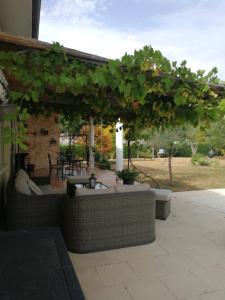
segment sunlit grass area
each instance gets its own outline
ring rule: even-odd
[[[191,158],[177,158],[172,158],[173,174],[173,185],[170,187],[169,182],[168,163],[167,158],[156,158],[153,160],[133,160],[134,165],[139,169],[150,175],[152,177],[158,182],[160,187],[170,188],[174,191],[180,191],[197,190],[206,189],[221,188],[225,188],[225,160],[217,158],[213,160],[210,166],[194,166],[191,162]],[[139,181],[144,182],[149,182],[153,186],[156,184],[149,179],[149,178],[141,174],[139,180]]]

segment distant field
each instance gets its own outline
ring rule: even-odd
[[[156,180],[158,181],[160,187],[170,188],[174,191],[180,191],[197,190],[204,189],[221,188],[225,188],[225,159],[214,159],[215,163],[211,166],[193,166],[191,162],[191,158],[177,158],[172,158],[173,174],[173,186],[169,186],[168,162],[166,158],[156,158],[153,160],[133,160],[134,165],[141,170],[150,175]],[[153,187],[154,183],[149,179],[141,175],[139,181],[150,182]]]

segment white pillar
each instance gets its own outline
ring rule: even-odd
[[[116,170],[119,171],[123,170],[123,123],[120,122],[120,119],[116,124]]]
[[[92,117],[90,117],[89,122],[90,129],[89,136],[89,167],[90,169],[94,169],[95,165],[94,151],[93,150],[95,145],[94,142],[94,118]]]

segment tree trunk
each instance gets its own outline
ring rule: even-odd
[[[128,171],[130,168],[130,164],[131,152],[130,145],[130,141],[128,138]]]
[[[137,151],[137,158],[139,158],[139,150],[140,144],[138,142]]]
[[[195,144],[191,144],[192,157],[194,154],[195,156],[196,151],[197,153],[198,145]]]
[[[156,158],[155,157],[154,152],[155,154],[155,149],[156,148],[152,147],[152,159]]]
[[[168,157],[168,161],[169,175],[169,181],[171,186],[173,184],[172,179],[173,181],[172,175],[173,177],[172,168],[172,156],[170,156]]]

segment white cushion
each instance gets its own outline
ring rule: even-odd
[[[130,185],[118,185],[116,186],[116,190],[118,193],[131,192],[149,191],[150,191],[150,185],[147,183],[144,184]]]
[[[76,196],[84,196],[88,195],[89,196],[109,194],[115,193],[115,188],[113,187],[105,189],[88,189],[84,188],[76,189]]]
[[[52,187],[51,185],[40,185],[39,187],[42,192],[43,195],[56,194],[62,194],[66,193],[66,189],[65,187],[61,188]]]
[[[15,180],[15,187],[16,191],[22,193],[22,194],[31,195],[31,191],[29,185],[29,179],[26,179],[25,176],[17,176]]]
[[[30,179],[29,178],[28,183],[29,187],[32,192],[37,195],[41,195],[43,194],[41,190],[35,183],[36,182],[34,182]]]
[[[20,176],[18,177],[23,177],[27,179],[29,179],[29,175],[22,169],[19,169],[16,175],[16,177]]]
[[[172,195],[172,191],[168,189],[163,189],[151,188],[151,190],[155,193],[156,197],[156,200],[161,200],[166,201],[170,200],[170,199]]]

